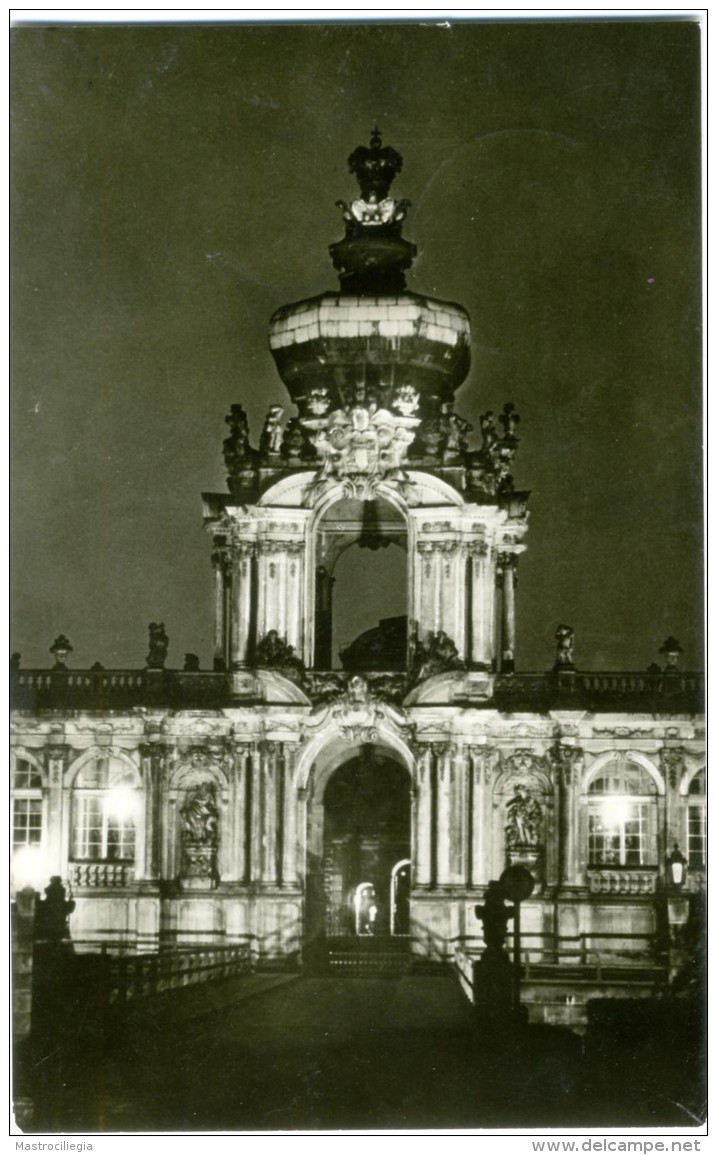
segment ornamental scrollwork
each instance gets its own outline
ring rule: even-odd
[[[673,747],[669,748],[664,748],[659,751],[660,764],[664,777],[668,779],[671,787],[675,788],[682,772],[685,766],[685,752],[684,747]]]

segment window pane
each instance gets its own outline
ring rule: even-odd
[[[131,820],[126,820],[122,822],[110,820],[107,831],[107,858],[111,860],[134,860],[134,826]]]
[[[704,805],[691,804],[688,808],[688,858],[689,866],[693,868],[703,868],[706,860],[706,832],[705,809]]]
[[[13,784],[16,789],[42,789],[42,777],[39,771],[25,759],[17,759],[13,779]]]
[[[96,795],[81,795],[75,795],[75,804],[74,808],[75,820],[73,844],[73,857],[80,859],[96,859],[102,857],[102,813],[101,798]]]
[[[42,801],[38,799],[19,799],[14,801],[13,814],[13,847],[19,847],[25,845],[36,845],[41,842],[42,826]]]

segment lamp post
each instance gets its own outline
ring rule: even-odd
[[[535,884],[535,880],[529,869],[517,864],[508,867],[504,870],[500,878],[500,884],[504,893],[513,903],[513,1011],[517,1018],[520,1012],[521,950],[521,926],[520,913],[521,903],[532,894]]]

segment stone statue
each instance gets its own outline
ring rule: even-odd
[[[147,656],[146,663],[147,667],[151,669],[163,669],[166,659],[168,650],[169,640],[164,628],[164,623],[158,623],[152,622],[149,626],[149,652]]]
[[[417,671],[415,681],[417,683],[435,675],[453,670],[461,670],[465,668],[465,664],[460,658],[454,642],[444,631],[440,630],[435,633],[428,631],[424,641],[415,645],[413,669]]]
[[[516,426],[520,421],[520,417],[515,410],[515,406],[511,401],[505,404],[499,420],[504,430],[504,438],[511,438],[515,437]]]
[[[505,828],[506,844],[509,849],[527,846],[533,847],[538,845],[541,830],[543,815],[542,808],[536,799],[526,792],[522,785],[518,785],[511,800],[507,803],[506,812],[506,824]]]
[[[355,711],[366,709],[370,696],[368,686],[365,680],[357,674],[349,680],[346,696],[347,704],[350,709]]]
[[[225,419],[231,430],[230,436],[223,441],[223,454],[226,468],[231,476],[246,469],[251,469],[257,466],[259,458],[258,452],[250,447],[249,440],[249,432],[247,416],[242,406],[238,404],[232,404],[230,412]]]
[[[59,946],[66,940],[70,939],[69,917],[75,909],[75,904],[74,900],[66,898],[66,892],[60,876],[52,876],[49,885],[45,889],[45,899],[37,903],[36,912],[36,936],[51,946]]]
[[[183,877],[194,881],[193,886],[200,886],[208,880],[214,880],[216,876],[216,855],[219,833],[219,813],[216,801],[216,788],[213,782],[205,782],[187,791],[184,803],[180,811],[182,842],[182,873]]]
[[[399,386],[396,390],[393,402],[393,407],[402,417],[410,417],[414,416],[419,406],[419,395],[415,387],[409,384],[404,384]]]
[[[260,440],[260,452],[266,455],[279,453],[282,445],[282,431],[280,421],[284,411],[283,407],[275,404],[270,407],[266,417]]]
[[[422,424],[416,438],[417,446],[415,456],[440,457],[445,449],[447,438],[446,431],[441,415],[428,417]]]
[[[280,448],[281,456],[290,463],[300,463],[315,456],[313,448],[307,440],[304,430],[298,417],[290,418],[284,432]]]
[[[511,402],[505,404],[499,419],[504,434],[499,438],[496,428],[493,413],[489,411],[480,416],[480,425],[482,444],[478,451],[467,454],[466,460],[468,488],[479,490],[492,496],[498,494],[511,493],[515,487],[511,469],[519,443],[515,430],[520,418]]]
[[[256,649],[256,663],[259,668],[271,669],[278,672],[294,681],[302,682],[305,675],[305,666],[291,645],[284,639],[280,637],[277,630],[271,629],[258,643]]]
[[[186,845],[216,847],[218,836],[218,813],[215,797],[215,787],[213,783],[206,782],[188,791],[181,812],[183,838]]]
[[[559,625],[556,630],[555,636],[557,645],[557,650],[555,666],[556,669],[574,669],[573,653],[574,637],[574,631],[572,627],[565,625]]]
[[[453,401],[448,401],[443,404],[441,411],[443,426],[446,438],[444,450],[444,456],[454,458],[460,457],[468,447],[468,435],[473,429],[472,424],[455,413],[453,409]]]
[[[684,652],[679,642],[674,636],[670,636],[662,645],[659,652],[664,658],[666,663],[664,672],[677,671],[680,657]]]
[[[306,408],[308,413],[313,417],[322,417],[327,413],[331,406],[331,401],[328,389],[324,386],[315,386],[309,392],[306,399]]]
[[[55,669],[66,669],[66,660],[69,654],[73,651],[73,647],[68,639],[65,635],[59,635],[55,640],[50,648],[49,652],[55,656]]]

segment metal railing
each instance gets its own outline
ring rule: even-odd
[[[581,968],[592,966],[624,968],[666,967],[666,957],[654,933],[584,932],[573,935],[558,935],[541,932],[521,932],[521,958],[526,968],[546,967]],[[455,948],[465,954],[476,957],[486,949],[482,936],[462,936],[454,940]],[[512,936],[509,929],[506,941],[506,949],[512,952]]]

